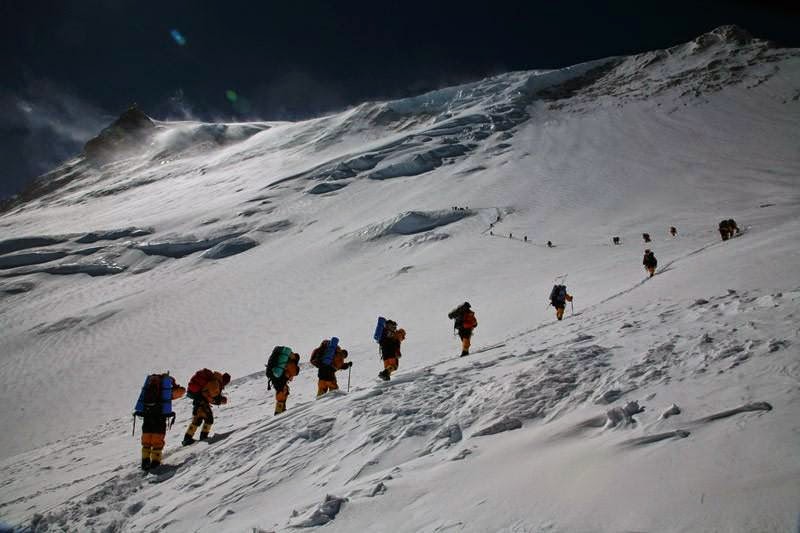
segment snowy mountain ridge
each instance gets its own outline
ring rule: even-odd
[[[366,103],[341,113],[297,123],[201,124],[132,117],[140,132],[128,143],[124,129],[108,129],[106,149],[78,157],[41,179],[35,192],[0,216],[0,392],[3,432],[0,518],[26,531],[280,531],[319,526],[336,531],[783,531],[797,526],[800,489],[796,440],[800,371],[796,322],[800,292],[799,190],[800,51],[781,49],[726,26],[668,50],[604,59],[555,71],[515,72],[394,102]],[[180,447],[180,434],[190,420],[190,401],[179,400],[161,474],[142,474],[128,415],[145,373],[168,370],[183,384],[202,366],[230,372],[229,404],[215,409],[218,443]],[[274,345],[290,345],[304,357],[284,414],[273,417],[274,393],[266,391],[262,365]],[[350,352],[354,367],[338,378],[342,390],[315,399],[316,373],[307,361],[311,349],[334,334]],[[381,367],[371,335],[377,315],[390,316],[408,331],[398,372],[388,384],[375,380]],[[446,312],[466,299],[473,303],[479,322],[470,357],[462,358]],[[575,305],[559,323],[545,302],[554,278],[564,274]],[[650,232],[660,268],[648,279],[641,266],[643,232]],[[746,233],[721,243],[715,224],[734,216]]]

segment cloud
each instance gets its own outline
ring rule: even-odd
[[[22,91],[0,91],[0,168],[2,172],[0,182],[0,196],[11,195],[20,190],[27,181],[48,171],[80,152],[84,143],[111,121],[112,117],[99,108],[86,102],[69,91],[47,81],[37,81],[28,84]]]

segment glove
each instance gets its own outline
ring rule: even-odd
[[[347,362],[343,367],[344,369],[348,369],[352,367],[353,366],[353,362],[351,361],[352,362]]]
[[[219,395],[221,396],[216,397],[213,402],[216,405],[223,405],[227,403],[227,399],[225,396]]]

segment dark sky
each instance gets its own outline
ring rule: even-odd
[[[0,197],[17,192],[25,180],[40,174],[70,156],[133,101],[154,118],[197,118],[207,120],[268,119],[299,119],[368,100],[405,96],[510,70],[560,67],[607,56],[633,53],[680,44],[720,25],[736,23],[757,36],[800,48],[800,1],[615,1],[436,1],[263,0],[247,2],[159,0],[0,0]],[[169,33],[176,28],[186,41],[182,45]]]

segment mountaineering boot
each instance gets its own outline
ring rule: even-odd
[[[209,439],[209,433],[207,432],[201,432],[199,439],[201,441],[205,441]]]
[[[151,453],[151,448],[148,446],[142,446],[142,459],[141,466],[142,470],[148,470],[151,466],[151,461],[150,457]]]
[[[161,464],[162,453],[162,449],[153,449],[151,453],[150,470],[156,470]]]
[[[384,370],[378,373],[378,375],[379,377],[385,381],[391,380],[390,379],[390,377],[387,371],[385,370]]]
[[[192,444],[196,442],[194,438],[186,433],[182,442],[182,446],[187,446]]]
[[[469,355],[469,351],[467,350],[462,350],[461,354],[461,358],[462,357]]]

